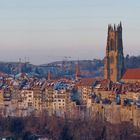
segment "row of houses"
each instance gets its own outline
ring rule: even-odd
[[[118,105],[129,106],[134,105],[139,107],[140,103],[140,85],[139,81],[133,81],[133,80],[125,82],[123,81],[113,83],[112,81],[98,78],[82,78],[78,77],[76,80],[72,80],[64,78],[58,79],[43,79],[45,78],[39,79],[34,77],[30,77],[26,74],[19,74],[19,76],[15,77],[1,75],[0,80],[0,114],[4,116],[26,116],[32,113],[39,114],[44,110],[50,113],[50,115],[54,113],[58,115],[63,116],[68,113],[70,117],[75,113],[76,109],[83,108],[81,107],[88,108],[93,106],[96,104],[112,105],[113,104]]]
[[[65,79],[53,80],[40,79],[36,78],[31,78],[27,76],[29,75],[22,74],[17,78],[8,76],[4,77],[5,76],[1,77],[1,82],[0,80],[1,85],[0,90],[0,103],[1,115],[8,116],[8,115],[17,116],[26,116],[32,114],[30,113],[34,113],[38,114],[43,111],[48,111],[52,113],[55,112],[63,112],[63,115],[68,109],[70,103],[71,105],[72,100],[71,99],[71,91],[73,87],[73,81]]]

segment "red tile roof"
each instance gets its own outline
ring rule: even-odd
[[[122,78],[123,79],[140,79],[140,68],[136,68],[138,69],[127,69]]]
[[[92,86],[94,82],[95,81],[98,79],[94,78],[82,78],[77,84],[77,86]]]

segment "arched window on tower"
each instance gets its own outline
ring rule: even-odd
[[[110,72],[111,75],[113,75],[113,69],[111,69]]]
[[[114,40],[112,38],[110,41],[110,49],[111,51],[114,50]]]
[[[110,63],[113,64],[114,62],[114,57],[112,55],[110,58]]]

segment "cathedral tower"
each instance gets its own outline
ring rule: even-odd
[[[114,82],[119,81],[121,78],[124,72],[124,62],[123,49],[122,32],[122,27],[121,22],[116,28],[116,26],[115,24],[113,28],[111,25],[108,25],[108,32],[107,41],[106,52],[106,56],[104,62],[104,77],[105,79],[109,79],[113,81]]]

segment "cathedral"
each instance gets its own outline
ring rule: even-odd
[[[116,82],[120,80],[124,73],[124,61],[123,48],[122,31],[122,25],[121,22],[118,26],[114,25],[114,28],[112,25],[108,25],[108,32],[107,39],[106,52],[106,56],[104,60],[104,79],[108,79],[114,82]]]

